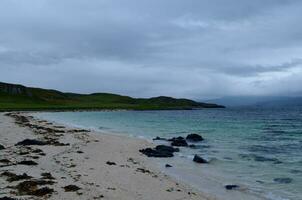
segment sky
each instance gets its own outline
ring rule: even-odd
[[[262,96],[287,95],[302,95],[302,0],[296,0],[103,0],[0,0],[0,81],[23,84],[29,86],[57,89],[63,91],[84,93],[103,92],[117,93],[136,97],[169,96],[199,99],[214,98],[225,96],[258,95]]]

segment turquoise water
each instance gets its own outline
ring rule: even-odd
[[[200,110],[184,111],[125,111],[103,112],[89,112],[37,113],[38,117],[66,124],[96,129],[100,132],[122,134],[137,137],[143,137],[150,140],[157,136],[163,137],[184,136],[190,133],[200,133],[206,140],[197,144],[197,149],[183,148],[173,159],[157,159],[160,165],[169,162],[174,168],[168,170],[163,168],[166,172],[191,184],[208,194],[215,193],[217,199],[242,199],[241,193],[245,195],[243,199],[288,199],[293,200],[302,199],[302,108],[282,109],[271,109],[239,108],[237,109]],[[210,161],[210,164],[201,166],[193,163],[192,158],[194,154],[199,154]],[[227,191],[222,187],[226,184],[238,184],[242,188],[238,191]]]

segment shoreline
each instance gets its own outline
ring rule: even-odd
[[[7,159],[8,163],[4,165],[0,162],[0,181],[1,189],[0,198],[5,196],[9,197],[29,199],[122,199],[128,200],[143,199],[197,199],[202,200],[211,199],[194,188],[163,173],[146,157],[139,153],[138,149],[155,146],[144,139],[132,138],[125,136],[106,134],[100,134],[76,128],[62,126],[51,122],[30,117],[30,112],[23,112],[10,117],[4,115],[4,113],[0,113],[1,122],[0,124],[1,130],[0,144],[6,148],[1,151],[1,159]],[[51,184],[39,185],[38,189],[45,188],[49,188],[50,193],[40,196],[20,192],[20,188],[16,187],[20,183],[33,180],[37,181],[46,180],[40,175],[44,173],[50,173],[53,178]],[[40,146],[15,146],[15,144],[26,138],[52,141],[51,144]],[[32,178],[9,182],[7,177],[2,174],[5,170],[17,175],[25,173]],[[38,165],[30,166],[17,164],[24,160],[29,160],[34,161]],[[79,188],[72,192],[68,192],[63,188],[70,185],[76,186]],[[36,155],[37,149],[41,150],[43,154]],[[17,124],[11,117],[17,118]]]

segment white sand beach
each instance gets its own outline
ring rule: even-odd
[[[55,124],[45,121],[40,121],[29,116],[30,114],[20,114],[13,116],[6,116],[5,113],[0,113],[0,144],[6,147],[0,153],[0,197],[8,197],[22,199],[82,199],[138,200],[176,200],[195,199],[201,200],[209,198],[187,185],[179,182],[168,176],[160,172],[149,159],[139,153],[139,149],[148,147],[153,145],[144,140],[112,135],[108,135],[55,125]],[[51,141],[48,145],[15,146],[15,144],[25,139],[36,139],[42,141]],[[19,163],[23,161],[33,161],[38,165],[24,165]],[[27,184],[25,189],[20,186],[27,181]],[[17,125],[13,117],[18,118],[19,123]],[[20,176],[24,173],[30,177]],[[74,185],[72,187],[63,188],[69,185]],[[25,116],[20,119],[20,115]]]

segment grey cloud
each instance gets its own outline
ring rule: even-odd
[[[181,0],[152,1],[146,0],[120,0],[116,1],[100,0],[63,0],[20,1],[2,0],[0,4],[0,80],[78,92],[88,92],[105,91],[140,96],[170,95],[197,98],[249,93],[258,94],[274,94],[285,93],[294,85],[302,82],[301,62],[302,42],[302,29],[300,25],[302,2],[298,0],[232,0],[228,1],[222,0],[185,1]],[[278,90],[274,89],[275,78],[284,84]],[[298,93],[298,87],[294,92]]]

